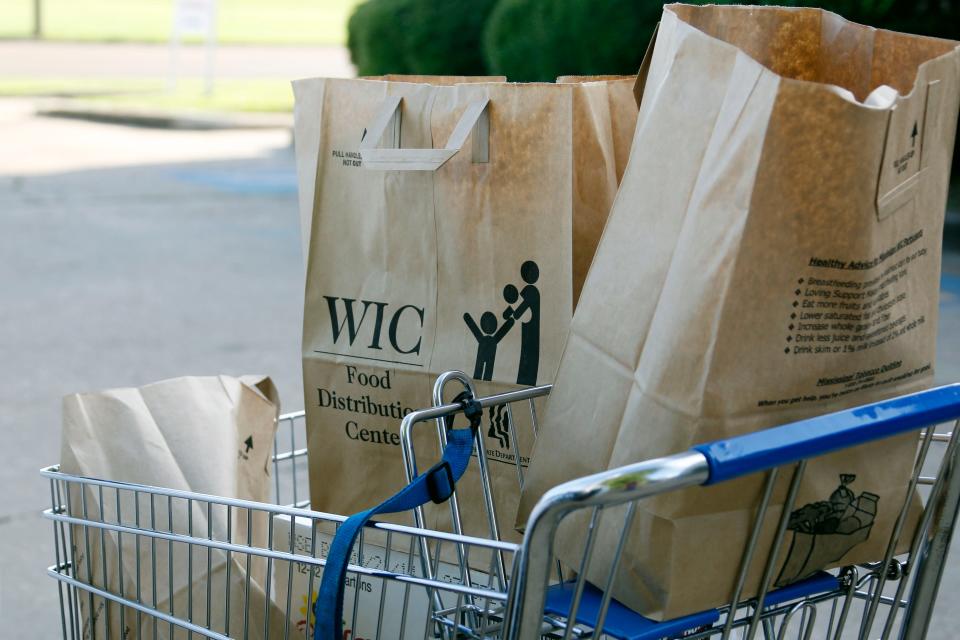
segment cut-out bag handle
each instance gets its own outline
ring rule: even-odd
[[[443,148],[400,148],[401,112],[402,97],[392,96],[385,100],[372,124],[368,127],[365,135],[359,146],[363,168],[375,170],[435,171],[461,150],[468,136],[473,132],[473,163],[487,163],[489,155],[489,127],[488,98],[472,101],[467,106]],[[378,146],[383,139],[392,146],[385,148]]]

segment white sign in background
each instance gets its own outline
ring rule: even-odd
[[[213,90],[216,47],[217,43],[217,0],[174,0],[173,22],[170,43],[170,58],[171,62],[169,83],[171,90],[175,88],[181,71],[180,48],[184,37],[202,37],[205,43],[204,86],[205,94],[210,95]]]
[[[216,11],[216,0],[176,0],[174,10],[174,34],[181,36],[200,36],[207,37],[210,33],[215,31]]]

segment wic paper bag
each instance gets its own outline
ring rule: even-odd
[[[481,394],[552,381],[572,313],[621,175],[637,110],[630,79],[544,84],[415,82],[313,79],[296,82],[296,138],[302,219],[309,217],[303,351],[312,507],[327,511],[352,514],[390,497],[405,481],[399,434],[400,419],[412,410],[430,405],[433,379],[444,370],[460,369],[475,377]],[[507,525],[515,512],[519,492],[506,414],[489,414],[483,424],[501,521]],[[468,478],[457,489],[469,533],[486,534],[486,520],[476,478]],[[424,463],[437,458],[434,427],[422,424],[416,452]],[[531,451],[532,430],[526,418],[514,412],[521,453]]]
[[[170,379],[142,387],[70,395],[64,398],[61,471],[70,474],[262,502],[270,502],[270,463],[279,407],[276,391],[270,378],[214,376]],[[192,605],[194,623],[221,633],[256,638],[264,637],[266,611],[270,611],[269,637],[282,637],[285,615],[266,600],[266,559],[238,553],[229,558],[225,552],[194,546],[192,564],[184,545],[106,530],[102,538],[98,529],[74,526],[73,576],[110,592],[132,598],[138,593],[143,605],[183,618]],[[71,516],[167,532],[172,520],[174,534],[191,534],[186,501],[140,494],[137,500],[131,491],[104,490],[102,502],[96,486],[71,484],[69,502]],[[155,638],[154,618],[95,597],[92,616],[88,597],[80,595],[84,638]],[[251,519],[249,531],[246,511],[236,508],[229,523],[226,508],[193,503],[192,534],[227,541],[228,526],[234,542],[267,547],[267,522],[262,515]],[[188,631],[160,623],[156,637],[188,638]],[[212,596],[207,620],[208,587]],[[247,595],[246,568],[251,576]]]
[[[518,522],[521,526],[539,495],[559,482],[621,465],[685,450],[693,445],[921,389],[931,382],[934,363],[942,225],[957,117],[960,51],[953,42],[870,29],[817,9],[667,5],[647,68],[630,162],[580,299],[528,475]],[[763,479],[755,477],[641,502],[613,596],[649,616],[666,618],[724,604],[730,597]],[[824,567],[880,558],[906,492],[917,442],[915,434],[810,461],[777,567],[776,584],[783,585]],[[558,542],[561,559],[576,563],[584,542],[571,526]],[[596,550],[609,560],[621,520],[603,524]],[[759,547],[768,550],[781,506],[771,508]],[[747,582],[747,595],[756,589],[766,554],[761,553]],[[789,474],[783,474],[773,504],[782,506]]]

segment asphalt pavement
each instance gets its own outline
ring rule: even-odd
[[[60,626],[55,584],[44,572],[54,562],[51,527],[39,514],[49,504],[49,490],[37,471],[59,459],[60,398],[71,392],[142,384],[177,375],[268,373],[276,381],[285,410],[301,409],[300,345],[303,280],[293,155],[288,130],[224,131],[168,131],[36,117],[29,101],[0,100],[0,349],[4,365],[0,371],[0,487],[0,637],[58,638]],[[938,382],[960,381],[960,227],[951,224],[942,284]],[[955,638],[960,616],[954,604],[960,585],[960,550],[954,549],[930,638]]]
[[[68,393],[142,384],[179,375],[267,373],[276,380],[285,411],[303,408],[299,364],[303,279],[293,157],[288,130],[195,132],[155,130],[34,117],[29,103],[0,100],[0,349],[4,361],[0,377],[0,486],[4,487],[0,501],[0,638],[51,638],[60,636],[57,591],[44,569],[54,563],[51,526],[39,514],[50,503],[49,490],[37,470],[59,460],[60,398]]]

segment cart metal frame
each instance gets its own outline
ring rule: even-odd
[[[617,468],[560,485],[542,497],[529,518],[522,543],[502,542],[484,454],[477,456],[490,530],[486,538],[461,534],[458,500],[450,500],[453,532],[426,530],[421,510],[414,515],[414,526],[374,523],[364,530],[348,574],[357,586],[374,585],[372,595],[354,588],[347,629],[357,630],[358,617],[375,627],[375,637],[505,638],[668,637],[821,638],[925,638],[960,506],[960,453],[956,428],[960,413],[960,385],[952,385],[693,448],[687,452]],[[297,625],[292,590],[296,573],[306,574],[310,604],[326,560],[321,531],[333,531],[347,516],[307,510],[304,418],[302,412],[280,416],[273,465],[275,505],[62,473],[56,465],[40,471],[49,480],[51,505],[43,515],[53,523],[56,562],[47,571],[57,582],[63,638],[261,638],[273,631],[279,614],[283,638],[311,638],[310,612],[304,625]],[[768,554],[759,594],[742,598],[745,576],[757,554],[757,540],[778,476],[790,473],[789,489],[772,549],[778,549],[809,458],[911,431],[918,433],[918,450],[907,496],[884,556],[872,564],[834,570],[805,590],[771,589],[777,553]],[[676,621],[656,623],[630,613],[610,597],[618,559],[626,544],[638,501],[667,492],[720,482],[751,474],[766,474],[765,486],[729,605],[706,613],[710,622],[684,627]],[[443,402],[446,386],[457,382],[473,394],[472,382],[461,372],[446,372],[436,382],[433,407],[408,414],[400,425],[407,479],[418,473],[411,432],[424,424],[435,423],[440,444],[445,443],[444,419],[462,411],[462,404]],[[591,510],[582,559],[573,572],[559,565],[553,550],[557,529],[566,518],[584,509]],[[592,560],[600,518],[623,518],[623,531],[602,585],[589,586],[583,578]],[[507,405],[511,430],[514,410],[529,410],[534,430],[538,429],[535,399],[550,392],[548,385],[477,398],[484,407]],[[925,495],[922,519],[905,555],[895,555],[910,504],[919,487]],[[639,619],[642,629],[631,635],[610,628],[610,619]],[[215,564],[226,567],[227,578],[222,588],[202,579]],[[290,518],[289,537],[275,535],[275,520],[280,516]],[[386,553],[365,558],[365,536],[377,542]],[[259,521],[267,531],[265,540],[252,540],[249,533]],[[294,540],[297,525],[309,531],[309,544]],[[516,451],[517,481],[522,487],[524,470]],[[206,529],[195,528],[196,514],[206,514]],[[228,524],[225,531],[213,528],[214,514]],[[188,584],[185,605],[173,593]],[[246,521],[246,538],[230,523]],[[135,561],[122,555],[134,541]],[[472,558],[490,558],[480,572]],[[476,436],[482,453],[485,429]]]

